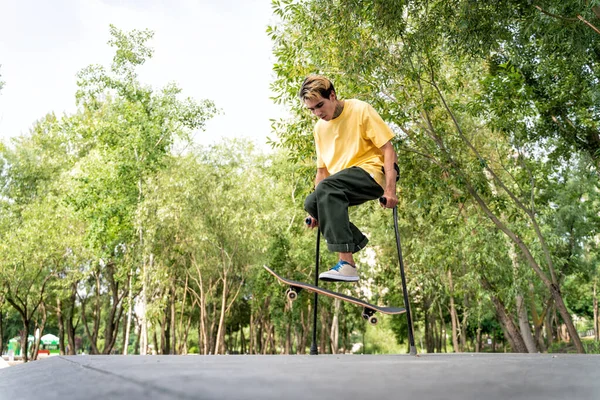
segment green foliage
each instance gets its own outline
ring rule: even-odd
[[[407,347],[400,344],[396,341],[389,324],[394,320],[398,320],[398,318],[391,318],[388,316],[384,316],[376,326],[368,325],[366,327],[366,331],[362,337],[359,336],[356,338],[358,343],[363,343],[364,349],[361,348],[358,352],[362,354],[398,354],[407,353]]]
[[[565,353],[572,354],[576,353],[575,349],[571,345],[567,343],[561,342],[557,342],[552,345],[548,350],[549,353]],[[583,339],[583,343],[586,350],[586,354],[600,354],[600,342],[588,339]]]
[[[409,278],[418,318],[423,313],[425,331],[432,331],[438,307],[443,315],[450,300],[465,321],[474,312],[471,301],[482,297],[481,278],[492,283],[495,296],[510,313],[515,312],[513,302],[518,293],[531,292],[535,302],[546,304],[551,284],[560,285],[566,276],[585,270],[589,253],[595,254],[596,220],[586,209],[596,203],[595,194],[589,197],[563,184],[575,170],[584,175],[590,160],[597,175],[597,108],[591,100],[596,90],[597,33],[578,19],[568,22],[552,13],[590,15],[593,10],[580,2],[552,3],[551,11],[513,1],[480,2],[402,1],[393,2],[309,1],[273,1],[274,12],[281,21],[267,30],[274,43],[277,101],[287,105],[296,119],[275,124],[282,144],[298,159],[313,159],[312,149],[307,146],[308,116],[295,95],[302,80],[307,73],[322,73],[333,79],[340,97],[356,97],[371,102],[397,133],[396,141],[401,167],[401,215]],[[397,275],[383,271],[379,284],[398,288]],[[577,215],[578,223],[566,232],[558,220],[568,223],[567,214]],[[595,181],[583,181],[583,193],[597,192]],[[385,266],[393,253],[388,246],[378,254]],[[564,168],[565,159],[583,161],[570,170]],[[562,319],[568,319],[567,309],[561,308]],[[398,301],[398,295],[390,294],[391,301]]]
[[[555,315],[545,278],[554,275],[570,313],[592,318],[593,284],[598,277],[598,98],[597,87],[598,35],[576,15],[594,25],[597,5],[585,2],[547,2],[537,6],[509,0],[488,2],[456,1],[273,0],[273,11],[278,21],[266,31],[274,42],[274,101],[289,108],[291,117],[272,123],[278,137],[273,154],[262,155],[244,141],[232,140],[206,147],[194,147],[191,137],[218,111],[211,100],[182,99],[177,84],[155,89],[138,81],[137,69],[150,60],[152,31],[123,32],[111,25],[109,45],[116,50],[110,66],[87,66],[78,74],[77,113],[59,118],[51,114],[39,120],[29,134],[0,145],[0,297],[5,325],[3,338],[42,322],[44,303],[49,327],[57,329],[57,307],[85,352],[140,351],[138,327],[147,323],[149,341],[158,353],[208,352],[306,353],[312,328],[312,295],[303,294],[291,305],[285,301],[284,290],[261,269],[264,263],[294,280],[313,281],[315,232],[304,228],[303,200],[313,187],[315,160],[312,133],[313,120],[296,96],[306,74],[318,72],[332,77],[341,98],[357,97],[371,103],[394,130],[401,170],[399,216],[401,240],[417,339],[424,351],[474,351],[477,336],[507,341],[496,315],[499,303],[516,323],[516,296],[525,297],[531,325],[540,328],[549,318],[551,331],[564,321]],[[370,238],[369,250],[359,254],[361,286],[349,289],[337,284],[339,290],[385,305],[403,306],[392,214],[374,202],[352,209],[351,218]],[[366,342],[365,353],[404,353],[408,347],[405,317],[384,318],[378,327],[366,326],[355,306],[320,298],[318,338],[321,353],[331,352],[333,318],[339,322],[339,350],[349,351],[354,344]],[[322,250],[321,266],[332,264],[336,256]],[[132,323],[127,344],[122,330],[130,311]],[[455,321],[456,345],[452,339],[452,317]]]
[[[146,43],[152,36],[150,31],[124,33],[112,26],[109,44],[117,49],[109,72],[100,66],[89,66],[79,74],[77,98],[79,109],[77,113],[59,120],[52,114],[36,124],[30,135],[15,139],[12,147],[3,147],[2,197],[8,218],[22,219],[21,233],[8,235],[20,242],[4,241],[6,252],[13,251],[14,255],[4,254],[5,265],[1,270],[8,273],[15,268],[31,271],[42,286],[61,275],[62,280],[52,287],[64,296],[74,296],[77,289],[87,295],[81,297],[82,304],[101,305],[105,319],[100,320],[100,313],[95,312],[95,321],[88,321],[87,328],[93,326],[93,337],[89,338],[92,351],[98,346],[111,351],[128,289],[127,281],[134,271],[133,265],[146,257],[138,240],[138,232],[144,229],[140,218],[146,186],[153,176],[169,164],[176,141],[189,141],[191,133],[204,127],[205,122],[217,111],[211,101],[179,100],[180,89],[173,84],[159,91],[142,85],[137,79],[136,68],[153,55]],[[4,282],[8,300],[22,296],[22,282],[35,282],[34,278],[21,273]],[[31,286],[27,293],[41,301],[52,301],[52,297]],[[105,323],[105,336],[99,335],[100,322]],[[32,305],[34,313],[38,303],[29,301]],[[101,296],[107,287],[110,295]],[[36,235],[44,232],[41,241]],[[23,280],[13,282],[16,277]]]

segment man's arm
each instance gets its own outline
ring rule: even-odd
[[[330,176],[330,174],[326,167],[322,167],[324,168],[317,168],[317,171],[315,179],[315,189],[320,182],[321,181],[329,176]]]
[[[380,148],[384,156],[385,187],[383,197],[386,197],[386,204],[381,206],[388,208],[393,208],[397,205],[398,201],[396,193],[396,179],[397,173],[393,165],[397,163],[397,155],[391,142],[389,141]]]
[[[319,183],[324,179],[331,175],[330,174],[326,167],[322,168],[317,168],[317,171],[315,179],[315,189]],[[318,222],[314,217],[310,216],[311,217],[306,220],[308,222],[307,225],[310,228],[314,228],[318,226]]]

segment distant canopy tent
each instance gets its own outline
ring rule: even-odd
[[[57,346],[59,343],[59,338],[56,336],[52,334],[47,334],[43,336],[40,338],[42,344],[46,346],[48,345],[52,346],[53,345]]]
[[[42,350],[47,350],[51,353],[55,353],[58,349],[59,345],[59,338],[56,336],[52,334],[46,334],[40,338],[40,342]]]
[[[21,338],[22,337],[18,336],[10,339],[8,343],[8,350],[9,352],[13,352],[14,355],[20,355],[21,349]],[[34,340],[34,336],[29,334],[28,339],[28,347],[29,345],[30,347]]]

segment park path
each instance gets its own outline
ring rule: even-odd
[[[600,399],[600,355],[542,354],[426,354],[417,357],[406,355],[376,355],[208,356],[57,356],[0,370],[0,399],[40,400],[101,399],[236,399],[284,399],[288,400],[305,399],[351,400],[410,399],[418,400],[433,399],[456,400],[473,399],[497,400],[516,399],[531,400],[578,399]]]

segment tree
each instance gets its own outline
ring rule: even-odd
[[[55,290],[62,295],[50,298],[66,307],[67,331],[70,342],[74,342],[73,317],[78,299],[84,330],[94,353],[110,353],[115,346],[124,311],[132,311],[138,287],[145,285],[144,269],[152,254],[145,253],[144,232],[141,215],[146,186],[158,172],[166,167],[178,142],[189,143],[192,132],[203,128],[205,121],[217,111],[212,102],[178,98],[181,91],[174,83],[158,91],[140,84],[135,71],[153,52],[145,43],[153,36],[150,31],[124,33],[111,25],[111,44],[117,50],[109,71],[98,65],[86,68],[78,74],[77,113],[58,120],[51,114],[35,126],[30,136],[14,139],[14,149],[2,146],[2,204],[6,211],[6,236],[17,226],[43,226],[56,232],[61,220],[53,219],[55,212],[65,212],[65,224],[77,230],[80,241],[73,243],[57,242],[47,246],[46,252],[34,257],[63,260],[52,252],[67,252],[69,259],[49,271],[48,263],[37,263],[42,269],[41,278],[61,276]],[[24,263],[7,257],[6,267],[2,271],[7,273],[25,268]],[[11,241],[15,257],[26,248]],[[130,319],[126,323],[125,338],[129,333]],[[45,209],[33,215],[29,210]],[[31,247],[35,238],[31,230]],[[30,276],[31,285],[37,281]]]
[[[27,346],[27,336],[36,328],[32,324],[39,320],[42,326],[46,318],[45,298],[49,286],[66,258],[69,245],[62,241],[61,234],[67,236],[64,228],[68,229],[69,214],[62,205],[53,190],[52,184],[69,163],[69,157],[65,156],[60,133],[56,119],[53,115],[49,115],[34,126],[30,136],[14,139],[15,149],[3,146],[1,156],[3,170],[1,176],[2,218],[2,255],[0,265],[0,273],[3,277],[1,289],[5,300],[19,313],[23,325],[22,336],[22,344],[25,360],[28,361]]]
[[[80,193],[72,195],[85,219],[98,221],[99,225],[90,231],[91,237],[108,259],[103,265],[117,268],[106,276],[117,286],[121,286],[122,293],[113,295],[113,306],[133,291],[132,280],[135,270],[132,265],[115,264],[110,260],[116,255],[112,251],[121,245],[138,252],[142,309],[146,308],[146,266],[152,254],[144,253],[144,228],[141,215],[146,183],[157,171],[163,169],[177,140],[189,141],[191,132],[203,128],[205,123],[216,111],[212,102],[206,100],[199,103],[189,98],[183,101],[178,99],[181,90],[172,83],[157,93],[151,88],[143,86],[137,79],[136,69],[152,56],[152,51],[145,43],[154,35],[149,31],[134,31],[125,33],[112,26],[110,30],[112,38],[108,43],[117,49],[109,72],[98,66],[91,66],[81,71],[79,75],[77,98],[80,110],[74,121],[84,140],[81,149],[86,152],[91,168],[99,167],[101,171],[87,171],[78,177]],[[146,351],[147,341],[146,322],[142,313],[142,354]],[[129,295],[127,309],[131,312],[133,308],[133,297]],[[97,185],[90,187],[88,180],[94,175]],[[130,317],[129,313],[125,338],[129,336]],[[110,315],[115,316],[120,310],[112,310]],[[118,319],[115,319],[114,330],[118,329]],[[111,345],[103,351],[110,351]]]
[[[300,121],[307,121],[307,116],[299,107],[295,94],[304,76],[310,72],[322,72],[333,78],[340,93],[358,96],[373,103],[398,131],[398,145],[401,151],[421,155],[423,161],[440,170],[438,176],[446,175],[460,196],[468,195],[494,225],[507,236],[551,295],[577,349],[584,351],[560,291],[553,250],[549,246],[539,220],[539,212],[533,200],[539,192],[536,179],[526,180],[528,168],[526,160],[534,160],[534,146],[544,146],[543,142],[524,142],[523,134],[531,121],[541,114],[539,110],[523,106],[528,102],[524,97],[510,109],[512,125],[503,124],[504,116],[497,118],[482,105],[479,94],[487,88],[478,78],[486,68],[486,58],[476,44],[483,32],[491,36],[483,42],[504,44],[513,28],[509,21],[514,8],[496,7],[510,2],[474,5],[478,12],[473,13],[469,2],[458,2],[459,13],[446,2],[327,2],[306,2],[274,1],[274,12],[281,17],[282,23],[269,29],[279,61],[275,67],[278,78],[275,83],[279,101],[288,103]],[[313,155],[305,150],[311,138],[303,133],[304,122],[281,126],[280,134],[285,145],[307,156]],[[467,16],[477,16],[476,32],[463,30]],[[516,214],[502,214],[507,200]],[[501,9],[499,25],[491,16],[497,9]],[[466,34],[474,36],[463,45],[461,40]],[[495,193],[490,186],[491,181],[498,188]]]

